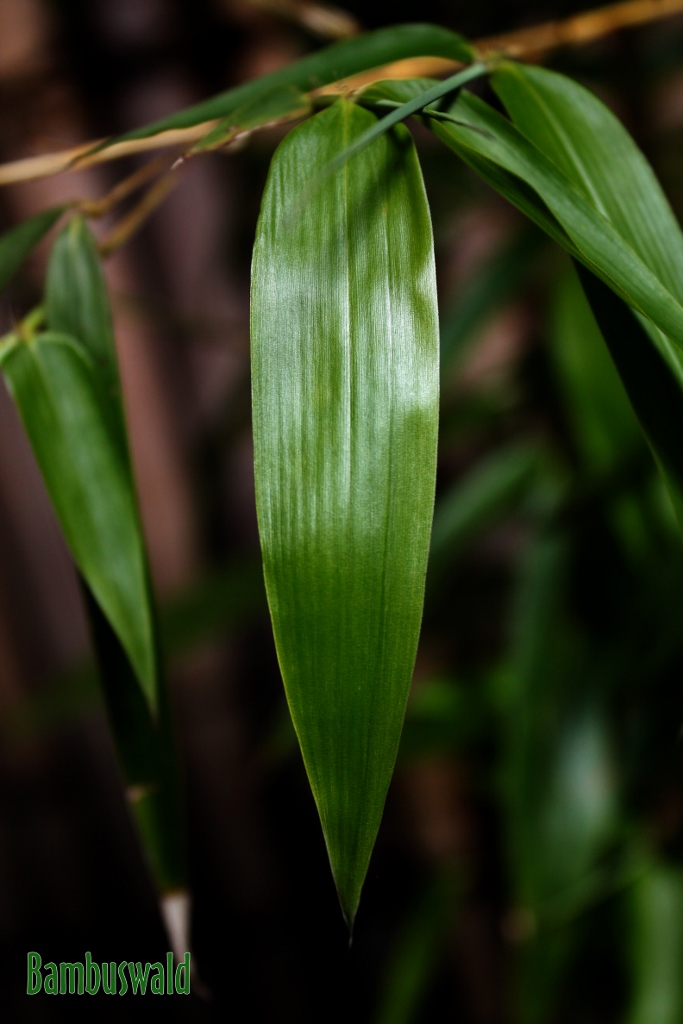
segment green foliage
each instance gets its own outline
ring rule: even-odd
[[[54,225],[65,210],[64,205],[41,212],[20,224],[0,237],[0,293],[4,290],[10,280],[30,253]]]
[[[648,688],[680,668],[681,555],[670,508],[647,453],[647,441],[683,525],[683,235],[651,168],[620,122],[597,97],[564,75],[505,62],[474,63],[471,46],[445,29],[416,25],[383,30],[336,44],[293,65],[124,136],[130,140],[220,117],[220,123],[189,151],[200,154],[268,122],[306,117],[323,103],[311,92],[340,78],[405,57],[430,54],[462,60],[467,66],[444,82],[421,78],[379,81],[329,105],[292,131],[274,154],[257,227],[252,276],[251,340],[256,499],[267,598],[287,700],[320,818],[343,915],[352,928],[399,748],[421,625],[427,568],[427,618],[448,615],[454,633],[461,621],[443,599],[471,555],[502,526],[515,553],[508,561],[512,627],[472,669],[426,674],[409,705],[400,761],[488,758],[483,788],[500,816],[507,905],[504,930],[515,947],[514,1014],[526,1024],[558,1020],[591,913],[620,916],[627,936],[615,942],[631,976],[628,1024],[675,1024],[683,1004],[678,965],[683,939],[682,873],[655,847],[645,857],[641,841],[651,810],[632,779],[639,776],[638,737],[656,746],[656,702]],[[105,700],[140,834],[161,891],[185,884],[182,806],[167,694],[160,678],[159,645],[126,433],[109,302],[96,244],[82,218],[74,216],[52,246],[44,303],[1,343],[0,360],[75,563],[85,580]],[[432,229],[417,153],[402,121],[412,115],[533,223],[504,242],[443,320],[445,478],[434,511],[439,397],[439,337]],[[458,377],[484,328],[532,279],[551,291],[538,388],[560,397],[553,430],[534,438],[526,366],[492,398],[470,397]],[[446,921],[473,884],[450,862],[435,869],[390,958],[376,1019],[384,1024],[415,1021],[445,941]],[[163,642],[169,654],[262,603],[260,584],[251,570],[216,580],[164,618]],[[62,213],[62,207],[41,214],[0,238],[0,289]],[[264,758],[272,764],[292,750],[294,738],[282,723]],[[487,75],[508,116],[463,87]],[[565,1019],[589,1019],[580,995],[573,994]],[[544,234],[572,256],[552,261]]]
[[[295,224],[288,214],[302,184],[375,123],[374,115],[342,100],[290,134],[274,157],[257,231],[252,282],[252,376],[257,504],[267,592],[285,687],[320,816],[344,915],[352,926],[396,755],[419,634],[434,490],[438,409],[438,333],[432,240],[426,200],[416,156],[405,130],[384,137],[319,187]]]
[[[157,703],[157,671],[144,549],[128,465],[109,426],[102,384],[92,358],[78,340],[65,334],[47,331],[27,341],[19,340],[3,354],[2,366],[25,427],[70,550],[90,588],[122,640],[150,706],[154,709]]]

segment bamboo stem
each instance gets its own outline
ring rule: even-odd
[[[633,27],[683,13],[683,0],[623,0],[618,3],[576,15],[566,19],[479,40],[474,44],[481,57],[537,58],[563,46],[584,44],[625,28]],[[210,121],[184,129],[163,132],[147,138],[117,143],[78,159],[98,145],[98,141],[91,141],[69,150],[25,159],[0,165],[0,186],[50,176],[67,171],[78,171],[99,163],[113,161],[132,154],[174,147],[185,147],[199,139],[218,122]],[[457,68],[456,62],[434,57],[422,57],[396,62],[335,83],[318,90],[318,94],[345,93],[366,84],[386,78],[439,76],[451,73]]]

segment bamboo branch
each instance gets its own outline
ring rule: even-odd
[[[624,0],[617,3],[565,19],[479,40],[474,45],[481,56],[488,59],[504,56],[519,59],[535,59],[563,46],[584,44],[625,28],[633,27],[683,13],[683,0]],[[163,132],[150,137],[117,143],[77,160],[96,146],[100,140],[90,141],[72,149],[0,165],[0,186],[50,176],[67,171],[78,171],[99,163],[113,161],[132,154],[153,150],[188,146],[209,131],[218,122],[210,121],[184,129]],[[344,93],[381,79],[408,77],[437,77],[452,73],[458,67],[457,63],[443,58],[423,57],[396,62],[332,84],[316,91],[317,95]]]

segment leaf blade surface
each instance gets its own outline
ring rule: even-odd
[[[64,211],[64,205],[45,210],[19,224],[3,234],[0,238],[0,292],[2,292],[21,265],[35,247],[53,226]]]
[[[417,158],[405,128],[384,136],[316,190],[296,222],[287,209],[300,193],[301,183],[374,122],[373,114],[343,100],[296,129],[282,144],[273,161],[257,230],[252,281],[252,365],[257,505],[267,591],[283,679],[321,821],[343,911],[352,926],[396,755],[419,634],[434,493],[438,415],[438,330],[431,226]]]
[[[151,709],[157,701],[157,670],[151,604],[144,547],[128,461],[102,410],[104,397],[100,378],[91,356],[78,339],[54,332],[39,335],[27,342],[18,342],[3,352],[2,369],[16,403],[71,554],[126,650]]]

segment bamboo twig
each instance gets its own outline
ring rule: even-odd
[[[98,219],[106,215],[121,201],[142,187],[164,171],[169,171],[169,159],[167,155],[162,155],[150,161],[118,183],[105,195],[97,200],[83,200],[78,203],[78,207],[83,215],[89,218]]]
[[[108,256],[128,242],[165,198],[178,181],[178,175],[170,172],[157,180],[143,196],[137,205],[125,216],[118,223],[99,245],[99,249],[102,256]]]
[[[513,58],[535,58],[567,45],[580,45],[603,37],[613,32],[683,13],[683,0],[624,0],[618,3],[570,17],[566,19],[479,40],[474,44],[480,56],[487,58],[506,56]],[[79,171],[96,164],[113,161],[132,154],[153,150],[187,146],[202,137],[216,124],[215,120],[187,128],[168,131],[146,138],[117,143],[77,160],[98,145],[98,140],[90,141],[72,149],[0,165],[0,186],[50,176],[67,171]],[[458,67],[457,63],[443,58],[425,57],[396,62],[332,84],[316,91],[315,95],[345,93],[366,84],[386,78],[415,77],[437,77],[452,73]]]

